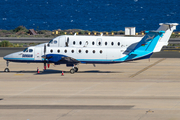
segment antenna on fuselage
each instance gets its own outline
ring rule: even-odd
[[[101,33],[101,36],[103,36],[103,33]]]
[[[73,35],[76,36],[76,33]]]

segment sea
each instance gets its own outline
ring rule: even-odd
[[[159,23],[180,23],[180,0],[0,0],[0,29],[9,30],[14,29],[19,26],[24,26],[28,29],[43,30],[55,30],[59,29],[63,30],[68,29],[79,29],[93,31],[114,31],[125,30],[125,27],[136,27],[136,31],[140,32],[144,30],[155,30],[159,27]],[[176,31],[180,31],[180,27],[178,26]]]

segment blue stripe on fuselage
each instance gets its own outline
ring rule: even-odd
[[[102,59],[76,59],[82,63],[97,64],[106,64],[115,63],[119,63],[128,61],[137,60],[150,58],[150,56],[154,53],[151,53],[146,55],[133,59],[129,59],[125,60],[119,59],[110,60]],[[42,60],[36,60],[33,58],[4,58],[5,60],[15,62],[21,62],[36,63],[42,63],[44,62],[43,58]],[[64,63],[59,62],[57,63],[59,64],[66,64],[63,62]],[[56,62],[49,61],[51,62],[49,63],[56,63]],[[55,56],[54,54],[53,56]]]
[[[13,62],[44,62],[41,60],[34,60],[34,58],[4,58],[5,60]]]

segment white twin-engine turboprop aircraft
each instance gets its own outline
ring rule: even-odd
[[[90,64],[100,64],[119,63],[134,60],[144,59],[149,58],[155,52],[159,52],[162,48],[164,46],[168,44],[168,41],[174,29],[176,29],[177,23],[161,23],[159,28],[155,31],[146,31],[147,34],[143,37],[127,37],[105,36],[78,36],[74,35],[60,36],[55,38],[48,43],[26,48],[24,51],[13,53],[5,56],[4,58],[7,62],[7,67],[4,71],[9,73],[8,64],[10,62],[26,62],[28,63],[33,62],[40,63],[44,63],[44,68],[46,71],[46,62],[49,68],[49,63],[53,63],[56,65],[65,64],[68,66],[73,66],[69,73],[73,73],[78,71],[77,64],[81,63]]]

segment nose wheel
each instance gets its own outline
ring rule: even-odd
[[[7,66],[4,70],[4,72],[10,72],[9,67],[8,69],[9,63],[9,61],[7,61],[6,64]]]
[[[4,72],[10,72],[9,69],[10,68],[6,68],[5,67]]]

